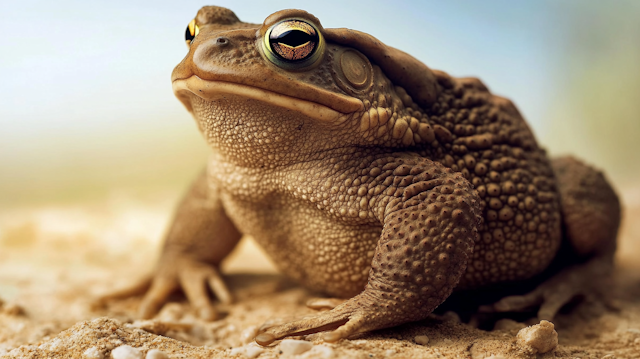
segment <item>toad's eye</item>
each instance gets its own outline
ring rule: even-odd
[[[264,35],[263,47],[266,57],[272,62],[278,66],[289,69],[301,68],[309,66],[316,62],[320,57],[324,48],[324,41],[321,34],[316,27],[305,21],[297,19],[288,19],[277,23],[270,28]]]
[[[192,40],[197,36],[199,32],[199,28],[196,24],[196,22],[194,18],[188,25],[185,32],[185,38],[187,46],[189,46]]]

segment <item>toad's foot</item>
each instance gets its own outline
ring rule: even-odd
[[[606,280],[610,278],[612,266],[611,261],[604,257],[598,257],[584,264],[567,268],[542,284],[529,293],[522,295],[507,296],[494,304],[480,307],[479,311],[487,313],[504,312],[520,312],[527,311],[538,306],[537,319],[552,321],[560,309],[574,298],[581,295],[587,296],[591,295],[600,296],[602,291],[605,287]]]
[[[291,336],[312,334],[317,332],[334,330],[324,334],[323,339],[328,342],[333,342],[355,334],[396,325],[399,312],[405,312],[400,306],[392,300],[384,301],[375,301],[365,292],[341,304],[331,310],[323,312],[315,316],[287,323],[269,327],[254,339],[260,345],[268,345],[276,340]],[[327,306],[322,305],[318,308],[326,308]]]
[[[158,263],[155,273],[132,287],[103,297],[97,302],[103,302],[126,298],[146,293],[140,305],[139,316],[146,319],[155,315],[173,292],[182,289],[193,307],[201,318],[207,320],[213,320],[219,317],[209,298],[208,289],[212,291],[222,303],[232,302],[232,297],[219,272],[218,265],[231,251],[242,236],[227,216],[222,205],[217,187],[209,182],[206,171],[203,171],[193,184],[177,210],[175,218],[167,235],[163,253]]]
[[[160,267],[153,277],[146,278],[129,288],[103,296],[95,302],[104,303],[115,300],[122,299],[146,293],[139,307],[138,314],[141,318],[147,319],[153,317],[167,300],[171,294],[181,288],[200,317],[205,320],[214,320],[218,317],[218,313],[211,303],[209,296],[207,292],[209,287],[222,303],[232,303],[232,296],[216,268],[209,264],[185,257],[169,259],[170,266]]]

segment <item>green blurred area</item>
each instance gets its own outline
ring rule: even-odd
[[[564,41],[557,41],[558,55],[553,74],[558,87],[551,89],[553,102],[538,138],[550,149],[552,154],[572,153],[606,171],[618,186],[634,186],[640,183],[640,49],[640,1],[612,1],[608,2],[580,2],[578,6],[558,5],[555,19],[562,24],[558,35]]]
[[[151,131],[117,128],[118,132],[84,136],[81,141],[76,138],[59,139],[55,142],[66,146],[57,147],[49,152],[36,146],[33,153],[0,160],[4,167],[11,170],[1,174],[0,199],[0,209],[18,205],[61,204],[71,202],[100,201],[115,193],[125,193],[138,197],[152,196],[157,193],[169,192],[174,195],[185,190],[188,184],[204,166],[210,152],[195,125],[195,124],[175,119],[176,125]],[[189,115],[185,112],[185,118],[190,120]]]

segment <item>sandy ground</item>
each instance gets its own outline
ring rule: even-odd
[[[133,200],[131,195],[121,195],[100,203],[4,210],[0,215],[0,308],[0,358],[111,358],[113,349],[125,344],[138,349],[143,355],[153,348],[161,350],[171,358],[292,357],[291,351],[312,348],[297,356],[301,358],[574,358],[640,358],[640,196],[640,188],[622,191],[626,208],[617,258],[617,273],[608,293],[610,298],[606,305],[599,301],[584,300],[565,310],[554,322],[559,338],[559,345],[554,351],[536,355],[534,350],[515,340],[518,332],[524,326],[538,323],[535,319],[503,320],[492,330],[482,330],[461,322],[454,312],[433,316],[423,321],[364,335],[332,344],[323,343],[319,336],[301,337],[314,345],[286,342],[262,348],[250,342],[256,330],[264,322],[274,322],[312,314],[304,304],[313,294],[297,286],[278,274],[274,267],[250,238],[245,238],[223,267],[229,284],[238,299],[234,305],[219,305],[223,319],[209,323],[198,320],[182,297],[177,296],[151,321],[136,321],[135,310],[140,298],[132,298],[101,309],[92,309],[90,302],[98,295],[126,286],[150,271],[157,255],[160,240],[176,198],[172,195]]]

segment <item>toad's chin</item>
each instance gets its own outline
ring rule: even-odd
[[[204,80],[194,75],[185,79],[180,79],[173,81],[172,85],[174,93],[178,99],[182,102],[189,112],[193,114],[193,110],[190,99],[190,93],[208,101],[215,101],[230,95],[261,101],[276,106],[291,110],[322,122],[336,122],[348,115],[340,112],[325,105],[289,96],[281,94],[260,88],[224,81]]]

